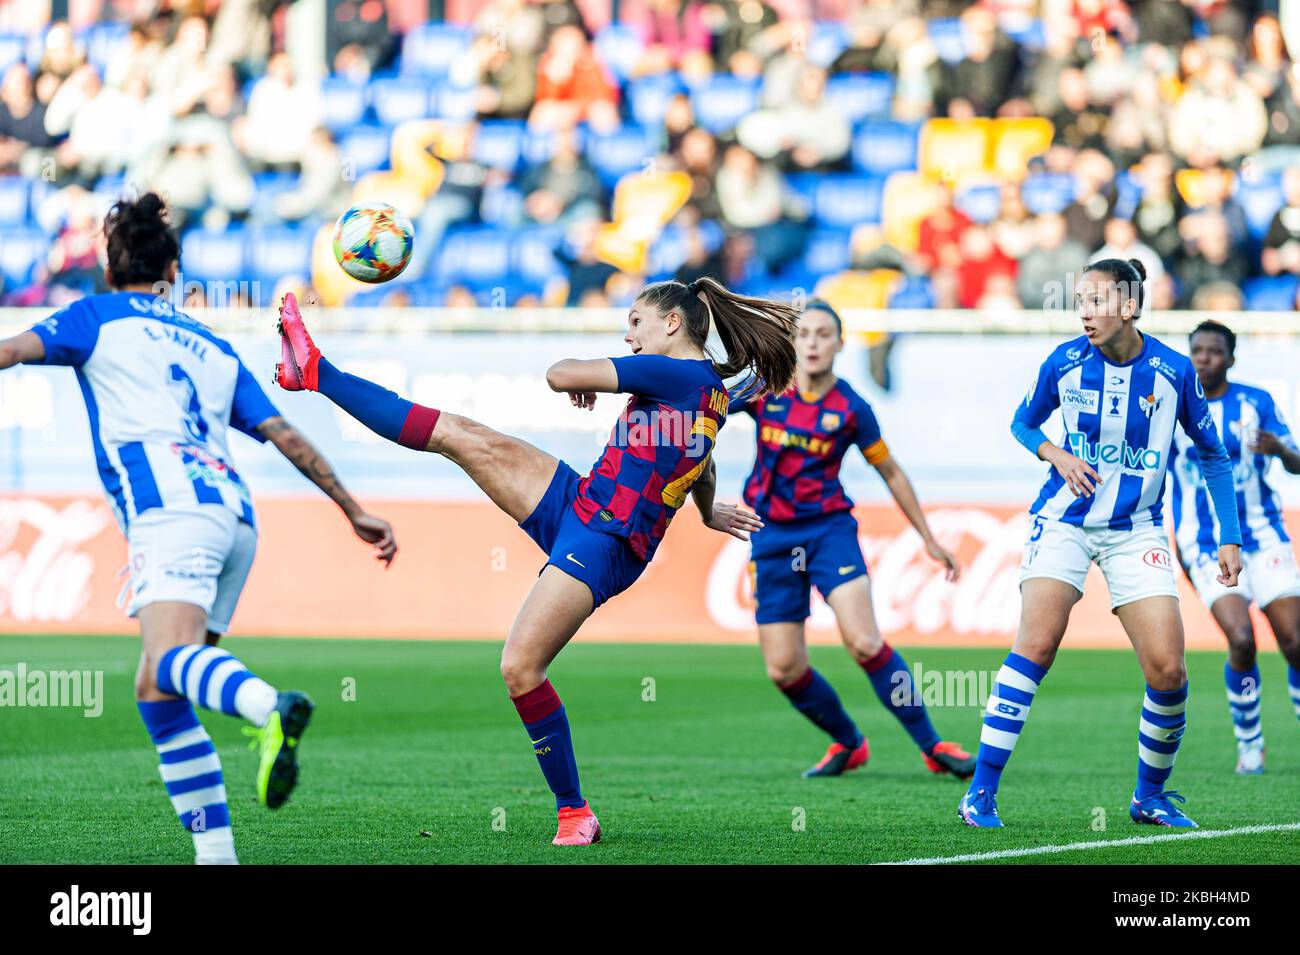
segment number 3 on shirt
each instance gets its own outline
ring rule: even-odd
[[[173,363],[169,368],[171,381],[185,394],[181,402],[185,410],[183,421],[189,436],[197,443],[206,443],[209,428],[202,416],[202,411],[196,388],[192,380],[180,364]]]

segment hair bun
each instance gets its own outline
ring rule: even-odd
[[[1141,261],[1137,259],[1129,259],[1128,262],[1137,274],[1140,280],[1145,281],[1147,277],[1147,271]]]

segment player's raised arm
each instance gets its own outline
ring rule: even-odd
[[[43,340],[35,333],[28,331],[13,337],[0,341],[0,370],[4,370],[18,364],[40,362],[45,358],[45,349]]]
[[[271,443],[302,473],[338,505],[350,522],[356,536],[375,546],[377,558],[389,566],[396,552],[397,547],[391,526],[380,518],[367,514],[345,488],[326,459],[304,435],[282,417],[274,416],[257,425],[256,432]]]
[[[588,409],[594,406],[596,393],[612,393],[618,391],[618,375],[611,358],[595,359],[564,359],[549,367],[546,376],[547,384],[553,391],[567,393],[575,406]]]

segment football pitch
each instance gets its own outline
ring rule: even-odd
[[[243,863],[858,863],[915,860],[1109,864],[1290,863],[1300,855],[1300,735],[1278,654],[1260,655],[1269,770],[1263,777],[1238,778],[1219,653],[1191,654],[1189,727],[1172,781],[1202,829],[1193,839],[1129,822],[1126,805],[1134,780],[1141,677],[1131,652],[1064,650],[1044,684],[999,793],[1004,831],[978,831],[959,824],[954,811],[963,785],[927,772],[909,739],[876,699],[863,673],[837,648],[813,648],[813,662],[834,684],[872,743],[869,766],[836,779],[803,780],[799,773],[819,757],[827,741],[767,682],[756,646],[573,644],[550,672],[571,718],[586,795],[602,821],[606,838],[591,849],[553,848],[554,807],[497,671],[499,643],[246,638],[222,643],[278,687],[306,689],[317,701],[316,717],[303,742],[301,783],[287,807],[269,813],[251,795],[255,761],[234,718],[201,714],[223,759],[238,852]],[[193,848],[171,812],[131,690],[139,642],[133,637],[0,637],[0,669],[103,671],[103,715],[90,719],[74,708],[4,707],[0,720],[0,863],[191,863]],[[1004,650],[908,648],[905,655],[928,670],[996,671]],[[977,705],[932,707],[939,733],[974,750],[980,725]]]

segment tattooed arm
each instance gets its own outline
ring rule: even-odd
[[[390,525],[384,520],[367,514],[344,487],[328,462],[309,440],[282,417],[276,416],[261,423],[255,430],[271,443],[305,476],[338,505],[350,522],[355,534],[362,540],[375,546],[377,558],[389,565],[395,555],[397,547]]]

